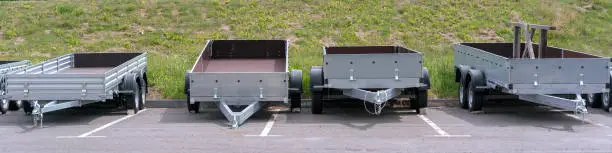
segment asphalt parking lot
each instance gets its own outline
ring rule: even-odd
[[[345,108],[326,108],[324,115],[312,115],[306,107],[299,113],[260,111],[238,129],[230,129],[221,113],[216,108],[208,108],[199,114],[190,114],[183,108],[149,108],[137,114],[129,114],[125,111],[106,108],[89,108],[71,109],[45,114],[45,122],[42,128],[32,126],[31,117],[24,116],[23,112],[13,112],[0,116],[0,152],[60,152],[64,153],[79,152],[144,152],[148,153],[163,152],[347,152],[484,152],[612,152],[612,115],[595,108],[583,119],[571,113],[534,105],[520,103],[514,104],[490,104],[480,113],[471,113],[452,105],[440,104],[426,109],[426,115],[417,115],[413,111],[397,109],[385,110],[382,116],[370,116],[361,107]]]

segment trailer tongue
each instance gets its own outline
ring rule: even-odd
[[[588,113],[584,95],[597,95],[589,101],[592,106],[599,105],[608,101],[609,93],[610,73],[609,67],[610,59],[575,51],[547,46],[547,34],[549,29],[554,31],[555,27],[522,23],[511,23],[514,28],[514,43],[465,43],[457,44],[454,49],[455,61],[456,82],[460,82],[459,100],[462,107],[471,111],[478,111],[482,109],[483,103],[486,99],[491,99],[496,95],[510,95],[515,98],[531,102],[554,107],[583,114]],[[537,29],[540,32],[539,44],[533,44],[531,41]],[[525,43],[520,43],[521,30],[524,30]]]
[[[286,103],[291,102],[291,109],[300,108],[302,88],[302,75],[301,70],[294,70],[288,73],[288,43],[284,40],[209,40],[191,70],[187,72],[185,83],[185,92],[188,97],[188,111],[198,113],[200,110],[200,102],[217,103],[220,110],[229,121],[232,127],[236,128],[242,124],[251,116],[263,107],[266,103]]]

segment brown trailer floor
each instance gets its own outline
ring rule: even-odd
[[[215,59],[211,60],[207,60],[202,70],[202,65],[197,67],[201,69],[196,69],[197,72],[285,72],[285,65],[286,63],[284,59]]]
[[[59,73],[66,74],[103,74],[107,71],[112,69],[114,67],[96,67],[94,68],[69,68],[59,72]]]

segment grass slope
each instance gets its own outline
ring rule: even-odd
[[[607,0],[518,0],[514,1],[462,0],[396,0],[390,1],[368,0],[349,0],[329,1],[317,0],[287,1],[277,0],[259,1],[133,0],[85,1],[64,1],[0,2],[0,59],[29,59],[36,63],[60,55],[72,52],[99,52],[144,51],[149,52],[149,75],[158,98],[185,98],[182,93],[184,73],[192,64],[207,39],[290,39],[290,68],[301,69],[308,73],[311,65],[319,65],[322,60],[322,45],[402,45],[425,53],[425,65],[430,69],[433,97],[454,97],[457,86],[454,82],[452,43],[463,42],[483,42],[512,41],[511,30],[506,23],[518,14],[526,22],[559,26],[560,30],[550,32],[549,45],[607,56],[611,55],[609,50],[612,45],[612,2]]]

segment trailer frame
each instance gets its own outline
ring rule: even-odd
[[[410,98],[410,106],[418,113],[427,106],[427,91],[430,87],[429,74],[427,68],[423,67],[423,62],[422,53],[399,46],[350,46],[346,47],[323,47],[323,66],[312,66],[310,73],[310,88],[312,95],[312,114],[322,114],[323,102],[328,100],[349,98],[363,101],[365,110],[374,115],[379,115],[390,100],[398,98]],[[372,110],[366,106],[366,103],[373,104]]]
[[[20,71],[6,75],[6,88],[2,89],[6,93],[1,98],[11,100],[17,102],[19,106],[23,108],[25,113],[33,116],[34,125],[38,125],[42,127],[43,121],[44,113],[101,102],[112,102],[126,109],[131,107],[135,113],[143,109],[146,101],[147,86],[148,82],[146,74],[147,61],[146,57],[147,53],[72,53],[54,58],[29,67]],[[70,68],[76,70],[80,68],[83,70],[96,71],[96,72],[81,71],[67,72]],[[109,68],[101,68],[95,65],[102,65]]]
[[[289,44],[287,40],[208,40],[205,45],[193,66],[191,70],[187,71],[185,79],[185,94],[187,94],[188,109],[190,112],[199,113],[200,103],[216,103],[221,112],[226,118],[232,128],[237,128],[244,123],[254,114],[267,104],[272,103],[282,103],[286,104],[290,103],[292,111],[297,108],[301,108],[302,80],[302,75],[301,70],[288,71],[288,46]],[[269,71],[247,70],[243,69],[235,71],[227,70],[232,67],[224,67],[224,69],[209,70],[208,65],[213,61],[221,60],[253,60],[270,59],[277,60],[275,66],[283,66],[281,67],[276,67],[274,71]],[[248,61],[241,63],[248,64]],[[277,47],[282,44],[282,48]],[[284,59],[284,63],[277,63],[283,61]],[[222,47],[214,47],[218,45]],[[252,53],[244,52],[251,51]]]
[[[547,46],[547,36],[548,30],[555,30],[556,27],[523,23],[510,23],[514,30],[514,43],[464,43],[456,44],[454,49],[455,61],[455,81],[460,83],[459,92],[459,99],[461,107],[472,111],[481,111],[483,103],[486,99],[491,99],[496,95],[516,95],[511,99],[517,99],[554,107],[581,114],[588,113],[584,96],[588,94],[609,94],[610,74],[609,65],[610,59],[580,52]],[[540,30],[539,44],[532,44],[531,40],[535,34],[536,30]],[[524,29],[525,43],[520,42],[522,29]],[[538,47],[537,52],[533,48]]]

